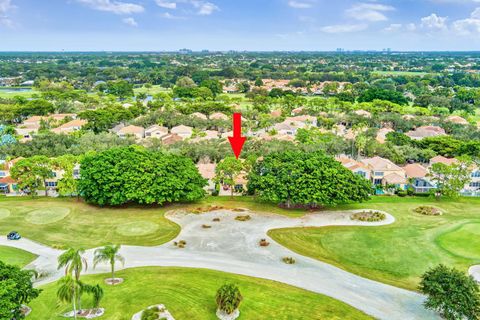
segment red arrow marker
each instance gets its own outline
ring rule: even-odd
[[[243,146],[246,140],[246,137],[242,137],[241,134],[242,129],[241,124],[241,114],[239,113],[234,113],[233,116],[233,137],[228,137],[229,140],[233,151],[237,159],[238,159],[242,151]]]

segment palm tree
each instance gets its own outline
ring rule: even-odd
[[[115,264],[117,261],[122,263],[123,266],[125,262],[125,258],[118,253],[121,247],[120,245],[108,245],[103,248],[97,249],[94,254],[94,267],[101,262],[105,262],[110,263],[111,269],[111,274],[112,284],[115,285]]]
[[[58,269],[65,267],[65,275],[73,274],[76,280],[79,281],[81,272],[84,270],[87,270],[88,266],[87,261],[82,255],[85,253],[85,249],[77,249],[71,248],[67,250],[62,254],[58,258]]]
[[[104,292],[102,288],[99,284],[94,285],[96,286],[88,285],[84,285],[83,287],[83,291],[92,295],[93,297],[93,305],[95,310],[97,310],[98,309],[100,305],[100,301],[102,300],[104,296]]]
[[[68,275],[59,280],[59,287],[57,291],[57,298],[63,302],[72,303],[74,316],[74,319],[77,319],[77,308],[76,304],[79,294],[81,285],[79,281],[75,280],[71,275]]]
[[[62,254],[58,258],[58,269],[65,267],[65,275],[73,275],[76,282],[80,284],[80,275],[83,270],[87,270],[88,266],[87,261],[82,255],[86,251],[82,249],[77,249],[71,248],[67,250]],[[78,302],[79,308],[81,309],[81,295],[76,295]]]

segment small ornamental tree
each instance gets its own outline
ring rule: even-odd
[[[453,268],[451,269],[443,265],[439,265],[425,273],[422,277],[419,290],[428,297],[424,303],[426,308],[439,312],[444,318],[449,320],[462,319],[475,320],[480,318],[480,299],[479,286],[472,277],[464,274],[464,273]]]
[[[463,162],[454,163],[450,165],[447,165],[443,163],[434,163],[430,170],[430,176],[432,180],[436,183],[437,191],[442,195],[453,198],[458,197],[460,192],[466,184],[470,182],[471,178],[471,170],[470,166],[471,162],[467,161]]]
[[[217,309],[222,311],[229,315],[235,312],[239,307],[243,299],[239,289],[236,285],[232,284],[226,284],[218,289],[216,296]]]
[[[31,279],[32,275],[30,271],[22,270],[15,266],[8,265],[0,261],[0,319],[4,320],[11,319],[22,319],[24,318],[21,312],[22,304],[26,304],[39,296],[41,290],[33,288]]]
[[[313,207],[363,201],[368,199],[372,189],[370,182],[364,178],[351,172],[334,159],[321,152],[304,153],[306,152],[287,151],[269,154],[262,160],[256,163],[249,175],[248,189],[250,194],[257,194],[261,199],[275,203],[284,204],[288,207],[297,205]]]
[[[230,186],[231,191],[231,195],[233,198],[235,184],[235,180],[241,172],[243,168],[243,164],[242,164],[241,160],[237,159],[234,157],[227,157],[217,165],[215,169],[215,182],[219,183],[223,183]]]
[[[86,155],[81,163],[80,179],[78,183],[79,193],[88,202],[100,205],[111,205],[115,206],[128,203],[151,204],[160,204],[184,201],[194,201],[203,198],[205,194],[203,188],[206,184],[206,180],[202,178],[191,159],[181,156],[160,152],[153,152],[137,146],[122,148],[115,148],[99,153]]]

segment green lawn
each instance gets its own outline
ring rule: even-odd
[[[383,210],[393,214],[397,220],[394,224],[380,227],[335,227],[284,229],[270,231],[270,236],[283,245],[297,252],[329,263],[361,276],[408,289],[416,289],[420,276],[428,269],[441,263],[458,268],[466,272],[469,266],[480,263],[480,198],[463,198],[456,201],[443,200],[439,202],[428,198],[377,197],[366,203],[343,206],[335,209],[350,209],[369,208]],[[431,205],[441,208],[445,212],[443,216],[423,216],[412,211],[420,205]]]
[[[101,208],[88,205],[75,199],[64,199],[40,198],[33,200],[29,198],[0,198],[0,235],[3,236],[14,230],[19,232],[22,236],[54,247],[61,248],[72,246],[90,248],[101,246],[109,243],[152,246],[167,242],[176,237],[180,230],[179,226],[165,218],[164,214],[170,207],[161,208],[155,207],[141,208],[137,207],[117,208]],[[5,214],[7,209],[10,214]]]
[[[19,249],[4,246],[0,246],[0,261],[1,261],[7,264],[14,265],[21,267],[25,266],[31,262],[36,259],[36,255]]]
[[[21,92],[12,90],[8,90],[8,88],[2,87],[0,87],[0,98],[13,98],[16,96],[27,98],[31,98],[34,94],[40,94],[39,92],[35,90],[29,91],[23,91]]]
[[[151,305],[164,304],[176,319],[193,319],[198,320],[207,319],[216,320],[215,311],[216,307],[215,296],[216,290],[225,283],[234,283],[238,285],[244,298],[241,308],[241,315],[239,319],[271,320],[292,319],[353,319],[358,320],[371,318],[356,309],[334,299],[290,286],[267,280],[202,269],[178,268],[141,268],[125,270],[118,272],[118,276],[125,278],[125,282],[121,285],[113,287],[103,285],[103,280],[107,275],[83,276],[84,282],[92,284],[101,283],[105,291],[105,296],[101,306],[106,308],[106,313],[101,319],[116,320],[130,320],[132,315]],[[71,310],[70,306],[63,304],[58,305],[56,297],[56,283],[45,286],[39,298],[30,303],[33,311],[29,318],[40,320],[62,319],[59,314]],[[87,297],[84,302],[84,306],[90,306],[90,302]]]
[[[143,87],[137,88],[135,88],[134,91],[135,95],[139,94],[140,93],[145,93],[148,95],[154,95],[163,92],[167,92],[167,93],[171,91],[170,89],[164,88],[159,85],[154,85],[150,88]]]
[[[248,197],[236,197],[232,199],[228,197],[209,197],[199,202],[188,204],[178,204],[161,207],[150,207],[132,206],[116,208],[104,208],[88,205],[75,199],[32,198],[10,198],[0,197],[0,235],[5,235],[12,230],[17,231],[25,237],[53,247],[64,248],[72,246],[77,247],[91,248],[100,246],[110,243],[118,244],[151,246],[163,244],[173,239],[180,232],[180,227],[163,216],[167,211],[175,209],[190,209],[215,205],[231,209],[238,208],[246,208],[260,212],[283,214],[291,216],[299,216],[306,212],[301,210],[285,210],[266,203],[258,202]]]

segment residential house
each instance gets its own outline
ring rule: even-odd
[[[164,145],[169,145],[173,144],[177,142],[183,141],[183,139],[180,135],[173,133],[167,135],[162,137],[161,140]]]
[[[374,185],[379,186],[384,186],[395,185],[395,187],[401,189],[405,189],[408,183],[404,169],[398,166],[389,160],[377,156],[375,157],[361,160],[361,162],[369,168],[371,172],[371,180]]]
[[[204,188],[207,192],[211,192],[215,190],[215,181],[214,183],[216,164],[214,163],[209,163],[203,164],[205,163],[200,163],[196,165],[198,169],[201,176],[208,181],[208,185]]]
[[[119,137],[124,138],[128,136],[133,136],[137,139],[141,139],[145,138],[145,129],[142,127],[131,125],[130,125],[120,129],[117,134]]]
[[[406,135],[415,140],[420,140],[429,137],[445,136],[446,134],[445,130],[443,128],[436,126],[421,126],[423,127],[419,127],[414,130],[407,132]]]
[[[428,169],[420,164],[416,163],[412,163],[405,166],[403,168],[409,181],[409,185],[414,189],[415,193],[428,193],[436,188],[435,184],[428,175]]]
[[[17,181],[13,179],[10,175],[10,170],[15,164],[16,163],[24,158],[20,157],[18,158],[6,161],[3,161],[3,163],[0,163],[0,193],[7,194],[16,194],[18,190],[17,189]]]
[[[193,113],[189,116],[195,117],[202,120],[207,120],[207,116],[199,112],[194,112],[196,113]]]
[[[194,142],[208,140],[218,139],[219,137],[219,132],[215,130],[207,130],[199,133],[195,139],[193,140]]]
[[[285,121],[285,122],[275,124],[273,127],[273,128],[277,133],[279,135],[288,135],[295,136],[297,131],[297,127],[293,125],[289,124]]]
[[[438,155],[440,156],[436,156],[430,159],[429,164],[432,165],[436,163],[442,163],[446,165],[451,165],[455,163],[458,163],[458,160],[454,158],[448,158]]]
[[[468,125],[469,124],[467,120],[459,116],[455,115],[451,115],[445,119],[445,121],[450,122],[456,124],[464,125]]]
[[[145,130],[145,138],[159,138],[159,139],[167,135],[168,135],[169,131],[168,128],[157,125],[153,125]]]
[[[276,118],[277,118],[282,116],[282,111],[280,110],[273,110],[270,114],[271,117]]]
[[[355,110],[354,112],[356,115],[361,116],[367,118],[371,118],[371,113],[365,110]]]
[[[179,125],[179,126],[174,127],[171,129],[171,133],[176,134],[182,138],[182,139],[186,139],[191,137],[193,133],[193,128],[188,126],[183,125]]]
[[[20,142],[25,142],[31,140],[33,137],[33,135],[37,134],[40,128],[40,124],[24,124],[26,123],[18,125],[15,129],[16,133],[16,134],[22,136]]]
[[[313,116],[305,115],[300,115],[302,116],[288,117],[286,118],[284,122],[293,125],[297,127],[302,128],[309,126],[317,127],[317,118]]]
[[[380,143],[380,144],[384,144],[386,141],[386,135],[391,132],[394,132],[394,130],[390,128],[382,128],[378,130],[376,137],[376,141]]]
[[[51,128],[51,132],[58,134],[66,134],[81,130],[82,127],[88,123],[86,120],[78,119],[76,119],[68,122],[56,128],[52,129]]]
[[[335,159],[338,161],[346,168],[358,175],[363,177],[368,180],[371,180],[371,171],[369,167],[363,163],[350,158],[345,156],[340,156]]]
[[[209,120],[228,120],[228,116],[220,112],[215,113],[211,114],[209,118],[211,119]]]

